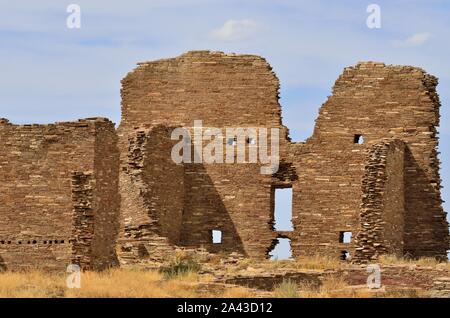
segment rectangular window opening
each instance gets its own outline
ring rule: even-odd
[[[221,244],[222,242],[222,231],[218,230],[212,230],[212,240],[213,244]]]
[[[274,227],[275,231],[293,231],[292,216],[292,202],[293,194],[292,187],[288,187],[284,188],[275,188],[274,191]]]
[[[351,243],[352,236],[352,232],[348,231],[342,231],[340,232],[339,233],[339,243],[342,243],[347,244]]]

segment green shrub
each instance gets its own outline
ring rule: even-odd
[[[165,276],[169,278],[186,275],[189,273],[194,273],[199,271],[201,267],[199,263],[190,255],[186,256],[178,256],[167,265],[160,268],[160,272]]]

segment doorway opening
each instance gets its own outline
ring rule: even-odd
[[[290,259],[292,258],[291,241],[290,239],[286,238],[280,238],[282,237],[278,238],[277,239],[274,247],[269,253],[270,260],[285,260]]]

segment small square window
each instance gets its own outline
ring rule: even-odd
[[[351,256],[349,252],[347,251],[341,251],[340,259],[346,261],[347,261],[351,260]]]
[[[222,243],[222,231],[218,230],[212,230],[212,240],[213,244],[218,244]]]
[[[347,244],[351,243],[352,233],[353,232],[345,231],[341,231],[339,234],[339,243],[342,243]]]
[[[354,143],[357,144],[362,144],[364,143],[364,139],[363,135],[359,134],[355,134],[354,137]]]

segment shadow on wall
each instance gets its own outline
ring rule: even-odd
[[[204,165],[199,163],[184,164],[185,168],[184,180],[185,192],[181,239],[181,245],[198,247],[202,246],[211,252],[237,252],[247,257],[244,247],[233,220],[226,208],[219,193],[216,188]],[[213,231],[220,232],[221,241],[213,242]],[[219,168],[216,165],[215,169]]]
[[[171,133],[175,127],[171,126],[158,125],[146,133],[147,142],[142,150],[145,154],[144,158],[142,180],[145,190],[141,194],[144,198],[148,209],[147,214],[152,225],[151,231],[168,239],[171,244],[194,248],[203,247],[212,252],[237,252],[245,255],[243,245],[234,223],[204,165],[200,163],[175,163],[171,155],[173,147],[178,141],[171,140]],[[210,165],[214,171],[222,169],[222,165]],[[190,152],[194,154],[194,146]],[[215,233],[215,240],[212,239]]]
[[[184,169],[183,164],[178,164],[173,161],[171,157],[171,150],[174,144],[170,137],[171,131],[175,128],[159,125],[150,130],[147,135],[147,140],[144,151],[144,173],[142,176],[145,187],[145,192],[144,196],[148,210],[149,218],[156,221],[156,226],[154,230],[157,234],[168,238],[171,244],[179,244],[182,222],[182,214],[184,202]]]
[[[444,258],[449,245],[448,230],[448,225],[445,215],[442,211],[441,202],[439,194],[440,181],[437,175],[435,180],[424,171],[416,160],[408,147],[405,148],[405,156],[405,223],[404,252],[405,256],[418,257],[436,256],[437,252]]]

